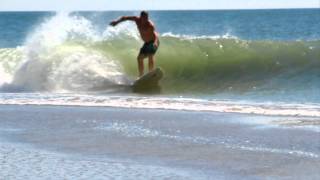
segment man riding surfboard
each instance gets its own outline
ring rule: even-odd
[[[157,32],[155,31],[155,27],[153,23],[149,20],[149,16],[147,12],[143,10],[140,14],[140,17],[136,16],[123,16],[117,20],[112,21],[109,25],[115,26],[120,23],[124,21],[134,21],[136,24],[139,31],[141,37],[144,42],[144,44],[141,48],[139,54],[137,58],[138,62],[139,74],[140,78],[144,73],[144,65],[143,60],[148,57],[149,61],[149,71],[152,71],[154,68],[155,54],[159,46],[159,41]]]

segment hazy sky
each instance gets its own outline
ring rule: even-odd
[[[143,9],[147,10],[154,9],[246,9],[275,8],[305,8],[309,7],[316,8],[320,8],[320,0],[0,0],[0,10],[4,11],[9,10],[138,10]]]

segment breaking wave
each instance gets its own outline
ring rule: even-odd
[[[162,67],[165,72],[165,77],[162,82],[163,93],[185,93],[256,92],[272,93],[276,92],[306,92],[317,95],[317,91],[320,87],[320,41],[299,41],[243,40],[230,35],[220,36],[204,36],[198,37],[178,35],[167,33],[160,36],[161,43],[157,57],[157,65]],[[6,48],[0,49],[0,86],[3,91],[48,91],[52,92],[69,91],[85,91],[110,90],[129,86],[132,80],[136,78],[137,72],[136,56],[142,43],[134,26],[125,23],[116,28],[108,27],[102,34],[95,30],[95,25],[84,17],[63,13],[59,13],[40,24],[28,37],[24,45],[16,48]]]

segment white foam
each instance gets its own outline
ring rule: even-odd
[[[98,35],[90,21],[82,17],[76,16],[75,15],[71,16],[69,12],[58,12],[56,15],[46,20],[39,25],[28,37],[25,43],[28,49],[29,53],[33,53],[42,52],[56,46],[61,44],[67,40],[75,40],[80,39],[93,41],[99,39],[99,35]]]
[[[12,77],[8,72],[7,73],[1,65],[0,67],[0,78],[1,76],[0,81],[0,86],[5,83],[8,83],[12,81]]]
[[[129,22],[124,22],[115,27],[109,26],[106,29],[103,33],[102,35],[102,39],[104,40],[108,40],[121,37],[128,37],[136,39],[136,40],[140,40],[140,36],[138,31],[134,24]]]
[[[104,38],[96,32],[94,27],[89,20],[68,13],[62,12],[46,20],[37,27],[28,37],[21,51],[22,54],[18,64],[15,69],[11,68],[12,72],[9,74],[5,74],[0,64],[0,75],[2,76],[0,84],[8,83],[7,89],[11,89],[10,87],[16,87],[30,91],[52,91],[56,92],[75,91],[83,91],[100,88],[122,84],[126,84],[128,81],[119,62],[96,50],[87,47],[88,43],[93,43]],[[79,41],[85,44],[73,43]],[[13,58],[14,55],[8,56]],[[70,45],[69,41],[73,42]]]
[[[40,94],[36,93],[22,94],[2,93],[0,97],[0,104],[14,104],[53,105],[88,106],[100,106],[113,107],[134,108],[159,109],[197,111],[219,112],[242,113],[246,114],[269,115],[283,116],[310,117],[320,117],[320,105],[316,104],[291,104],[278,102],[270,103],[239,102],[235,101],[209,100],[186,98],[156,97],[126,96],[115,96],[111,95],[107,96],[73,94]]]
[[[13,72],[16,70],[17,66],[18,65],[22,58],[22,52],[23,48],[19,47],[17,48],[4,48],[0,49],[0,87],[5,84],[11,83],[13,79]]]
[[[223,35],[219,35],[209,36],[205,35],[199,36],[190,35],[180,34],[175,34],[171,32],[168,32],[161,34],[161,36],[166,37],[171,37],[187,40],[205,39],[217,40],[220,39],[230,39],[239,40],[239,38],[235,36],[228,33],[227,33]]]

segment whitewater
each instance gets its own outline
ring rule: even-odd
[[[318,80],[320,64],[320,40],[245,40],[229,34],[196,36],[175,34],[168,32],[162,33],[160,37],[161,46],[157,59],[157,66],[164,68],[165,76],[161,83],[162,89],[162,94],[148,96],[141,94],[133,94],[130,86],[137,76],[136,58],[139,48],[142,44],[137,31],[133,24],[127,23],[122,24],[118,27],[107,27],[103,30],[98,31],[94,23],[87,18],[78,14],[68,13],[58,13],[46,18],[30,32],[23,44],[14,48],[0,48],[0,75],[1,104],[29,104],[103,106],[175,109],[264,114],[269,115],[280,115],[319,116],[319,92],[320,84]],[[143,101],[142,105],[138,105],[135,101]]]
[[[137,55],[143,43],[134,24],[128,22],[112,28],[108,24],[111,20],[123,15],[139,15],[137,11],[83,12],[0,12],[0,178],[11,179],[149,179],[319,179],[320,155],[320,93],[320,32],[319,9],[188,11],[151,11],[150,15],[160,35],[160,46],[156,56],[156,65],[163,69],[164,77],[161,81],[161,93],[133,93],[131,85],[137,77]]]

